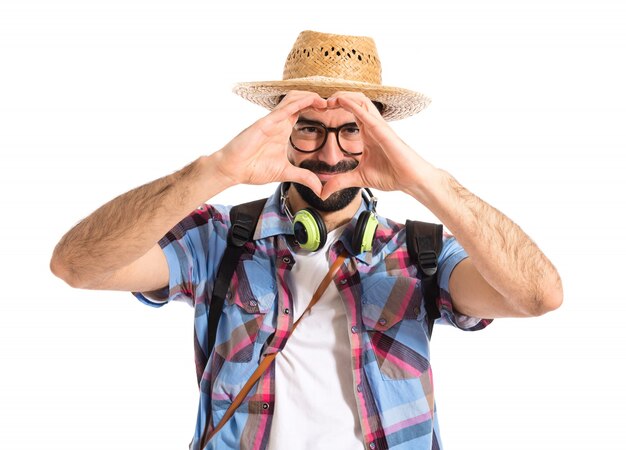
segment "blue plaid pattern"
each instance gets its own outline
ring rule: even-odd
[[[218,423],[233,399],[255,369],[263,355],[280,351],[284,346],[294,323],[292,296],[285,279],[294,265],[292,249],[293,231],[289,220],[280,211],[280,196],[278,190],[266,203],[254,235],[255,242],[247,244],[240,264],[233,278],[224,306],[212,355],[206,355],[208,313],[213,285],[226,242],[229,226],[229,207],[203,205],[170,231],[159,243],[165,253],[170,269],[169,296],[166,302],[156,302],[139,293],[134,293],[138,299],[151,306],[161,306],[169,301],[179,300],[187,302],[195,309],[195,349],[200,398],[197,424],[191,448],[197,450],[205,424],[211,427]],[[405,243],[404,225],[380,217],[373,248],[369,253],[355,254],[349,242],[359,214],[365,208],[364,203],[329,252],[329,267],[344,248],[351,256],[333,279],[346,308],[352,353],[352,367],[364,445],[369,449],[394,449],[429,450],[441,448],[429,358],[429,345],[426,315],[416,268],[411,262]],[[268,442],[274,406],[274,371],[271,365],[227,424],[205,448],[265,449]],[[438,279],[440,288],[438,304],[442,316],[438,321],[466,330],[480,330],[491,321],[458,315],[453,311],[447,283],[453,268],[467,255],[453,237],[445,236],[439,263]]]

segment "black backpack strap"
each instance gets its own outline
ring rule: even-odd
[[[227,245],[219,267],[214,285],[209,312],[208,332],[207,361],[210,356],[215,344],[217,329],[222,311],[225,298],[233,276],[246,243],[251,241],[259,218],[267,199],[260,199],[255,201],[234,206],[230,211],[231,227],[229,231]]]
[[[439,224],[407,220],[406,223],[407,246],[411,260],[416,264],[421,281],[422,290],[428,322],[428,328],[429,338],[431,337],[435,320],[440,317],[440,313],[436,303],[439,292],[436,273],[438,268],[438,257],[441,251],[442,247],[443,226]]]

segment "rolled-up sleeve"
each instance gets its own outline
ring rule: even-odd
[[[449,290],[449,283],[451,275],[455,267],[463,260],[468,257],[467,253],[453,236],[446,235],[444,238],[442,250],[439,257],[437,274],[440,291],[440,296],[437,302],[441,316],[436,323],[442,323],[451,325],[463,330],[470,331],[476,331],[485,328],[493,320],[467,316],[459,313],[454,310],[451,296]]]
[[[226,244],[226,235],[229,224],[223,222],[224,217],[228,217],[226,211],[221,211],[212,206],[204,205],[196,210],[167,233],[159,242],[167,261],[169,272],[169,285],[166,292],[160,293],[157,299],[147,293],[133,292],[134,296],[144,304],[154,307],[160,307],[172,301],[183,301],[193,306],[200,298],[206,296],[207,280],[214,280],[214,274]]]

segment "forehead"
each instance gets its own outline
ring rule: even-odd
[[[348,111],[342,108],[336,108],[322,111],[318,111],[313,109],[306,109],[300,112],[299,117],[300,118],[317,121],[331,127],[340,125],[347,123],[355,122],[355,116]]]

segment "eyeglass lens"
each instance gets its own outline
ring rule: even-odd
[[[290,138],[290,142],[296,150],[303,152],[312,152],[320,150],[327,142],[329,132],[333,132],[336,136],[337,142],[340,148],[344,153],[353,154],[361,154],[363,150],[363,145],[358,126],[354,123],[347,123],[335,128],[327,127],[320,122],[304,120],[299,120],[294,126]]]

